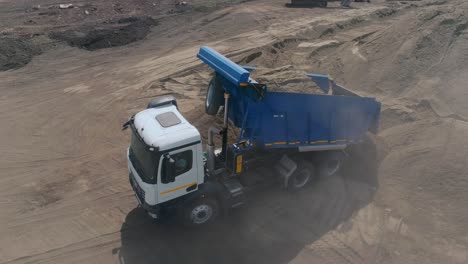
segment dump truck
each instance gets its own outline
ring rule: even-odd
[[[198,226],[212,222],[220,215],[226,215],[230,209],[243,205],[248,197],[260,187],[278,185],[288,191],[299,191],[319,177],[328,177],[339,171],[346,147],[362,142],[368,132],[377,133],[381,106],[374,98],[361,97],[337,84],[326,75],[308,74],[324,94],[277,92],[269,91],[267,85],[254,80],[249,74],[256,68],[238,65],[211,48],[202,46],[196,56],[214,70],[214,75],[208,85],[205,103],[206,114],[222,116],[223,125],[210,127],[207,132],[207,141],[204,147],[200,131],[186,120],[179,110],[176,97],[165,95],[152,99],[144,110],[134,115],[124,124],[123,128],[131,128],[131,140],[127,153],[129,180],[138,202],[148,215],[157,220],[166,219],[170,216],[175,217],[187,225]],[[237,130],[237,140],[228,137],[229,125]]]

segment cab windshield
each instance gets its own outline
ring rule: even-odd
[[[131,142],[129,150],[129,157],[131,162],[133,166],[140,176],[144,182],[153,184],[157,184],[157,175],[159,159],[160,155],[156,152],[151,151],[147,148],[149,148],[136,133],[135,129],[132,129]]]

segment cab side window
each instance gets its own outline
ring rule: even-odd
[[[175,161],[175,175],[176,177],[187,172],[192,168],[193,160],[193,152],[192,150],[189,150],[174,154],[171,154],[171,158]],[[165,174],[165,169],[163,169],[167,166],[163,166],[162,169],[162,173]]]

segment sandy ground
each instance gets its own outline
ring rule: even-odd
[[[354,5],[354,9],[341,9],[336,4],[326,9],[285,9],[281,0],[256,1],[200,12],[187,12],[163,17],[144,40],[120,47],[88,51],[58,43],[21,68],[0,72],[0,150],[0,263],[354,263],[468,263],[468,166],[466,161],[468,156],[468,89],[468,2],[461,0],[429,0],[400,3],[379,1]],[[381,133],[364,145],[351,149],[350,158],[341,174],[321,181],[304,192],[289,194],[279,190],[263,190],[250,203],[212,226],[197,230],[188,230],[176,225],[155,225],[138,207],[128,183],[125,156],[129,135],[119,129],[130,115],[144,108],[150,97],[173,92],[179,97],[180,110],[203,132],[213,120],[203,113],[202,102],[210,72],[194,57],[200,45],[210,45],[239,62],[259,67],[257,76],[277,83],[278,89],[303,91],[308,88],[299,77],[289,82],[287,76],[304,72],[329,73],[339,82],[363,95],[376,97],[383,103]],[[0,15],[24,19],[8,3],[0,6]],[[13,29],[22,33],[56,26],[41,23],[38,29]],[[14,20],[2,23],[4,29],[15,25]]]

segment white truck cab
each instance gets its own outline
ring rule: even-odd
[[[147,209],[152,217],[157,218],[157,210],[153,210],[157,205],[185,195],[198,189],[198,185],[204,182],[204,166],[200,132],[186,120],[179,112],[175,104],[163,104],[158,106],[146,109],[138,113],[133,117],[131,126],[132,130],[131,143],[127,152],[128,166],[130,181],[140,204]]]

